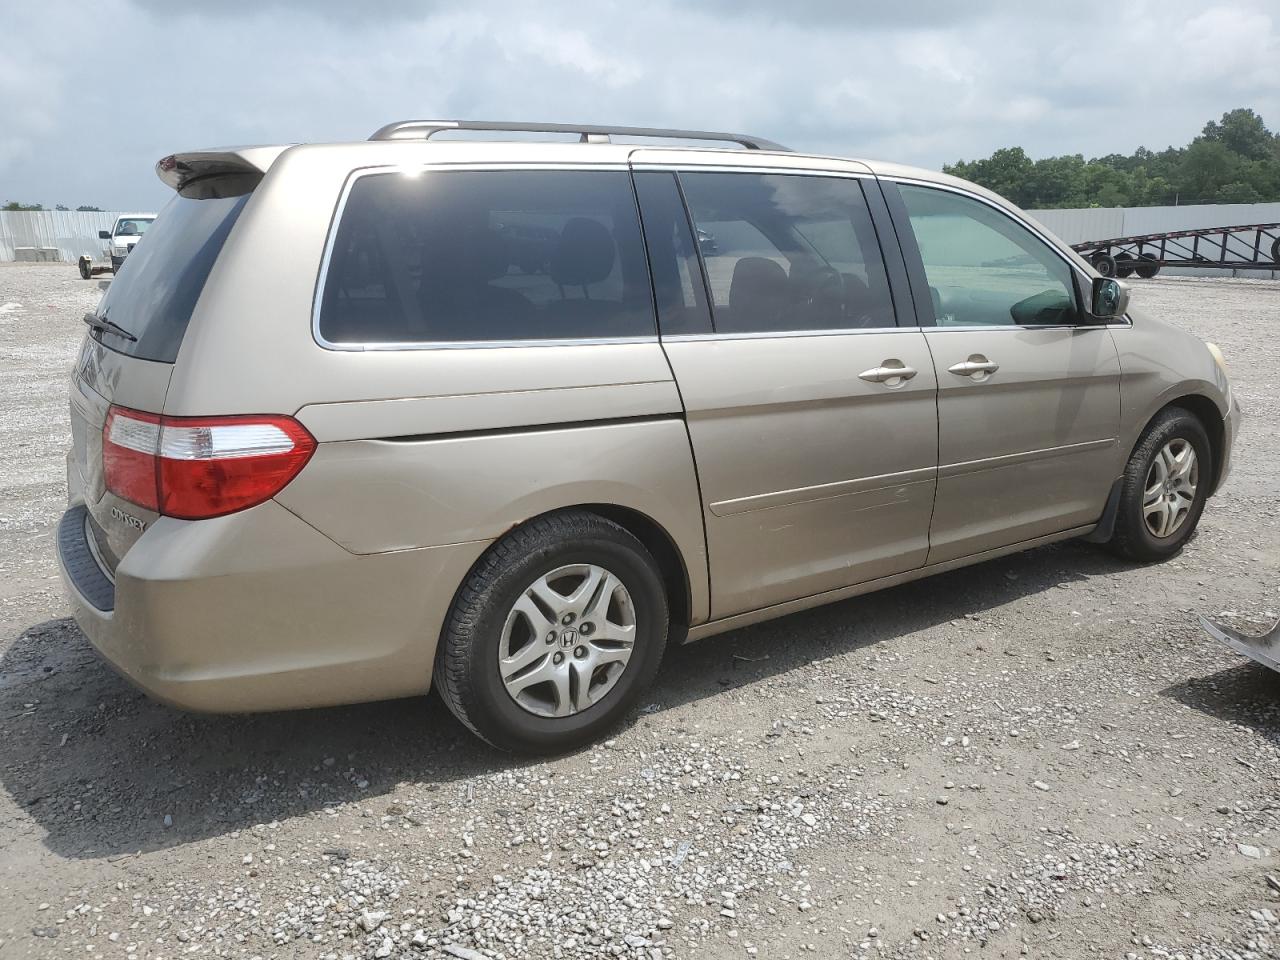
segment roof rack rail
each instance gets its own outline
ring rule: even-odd
[[[766,139],[744,134],[673,129],[551,123],[460,120],[424,120],[420,121],[401,121],[385,125],[369,137],[370,141],[429,139],[437,133],[452,131],[486,131],[576,134],[583,143],[608,143],[611,135],[671,139],[719,141],[737,143],[750,150],[789,151],[786,147]]]

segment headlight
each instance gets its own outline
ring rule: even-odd
[[[1229,376],[1227,366],[1222,351],[1215,343],[1206,341],[1205,344],[1212,357],[1224,376]]]

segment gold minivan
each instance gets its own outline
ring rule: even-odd
[[[1065,538],[1093,539],[1136,561],[1160,560],[1180,550],[1227,471],[1239,414],[1218,348],[1128,308],[1128,294],[1012,205],[970,182],[894,164],[800,155],[754,137],[693,131],[444,121],[392,123],[366,142],[203,150],[164,157],[157,172],[175,193],[91,315],[71,387],[70,507],[60,524],[57,550],[77,619],[94,646],[127,678],[163,701],[201,711],[275,710],[417,695],[434,685],[463,724],[496,746],[530,752],[563,751],[597,736],[627,713],[655,674],[666,646]]]

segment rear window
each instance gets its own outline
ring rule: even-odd
[[[178,196],[171,200],[137,243],[111,283],[97,312],[137,337],[136,342],[107,331],[94,330],[91,335],[114,351],[148,360],[174,363],[193,310],[207,279],[229,233],[250,195],[201,200]]]
[[[394,171],[364,176],[353,183],[333,241],[321,295],[318,331],[324,342],[343,345],[607,338],[656,335],[656,328],[647,266],[630,177],[625,171]]]

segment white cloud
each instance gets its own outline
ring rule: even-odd
[[[809,151],[889,158],[931,166],[1019,143],[1034,155],[1077,153],[1092,155],[1186,142],[1225,110],[1250,105],[1280,129],[1280,37],[1270,0],[1238,0],[1205,8],[1198,0],[1135,0],[1121,13],[1100,0],[1067,5],[1013,0],[909,0],[875,5],[834,0],[708,0],[699,5],[662,0],[641,4],[498,0],[464,6],[408,0],[237,0],[219,4],[150,0],[98,0],[91,17],[71,18],[60,4],[23,4],[6,11],[6,43],[0,51],[0,103],[5,104],[0,176],[8,200],[153,207],[166,196],[151,170],[155,159],[177,149],[231,143],[363,138],[388,120],[416,117],[531,119],[743,130]]]

